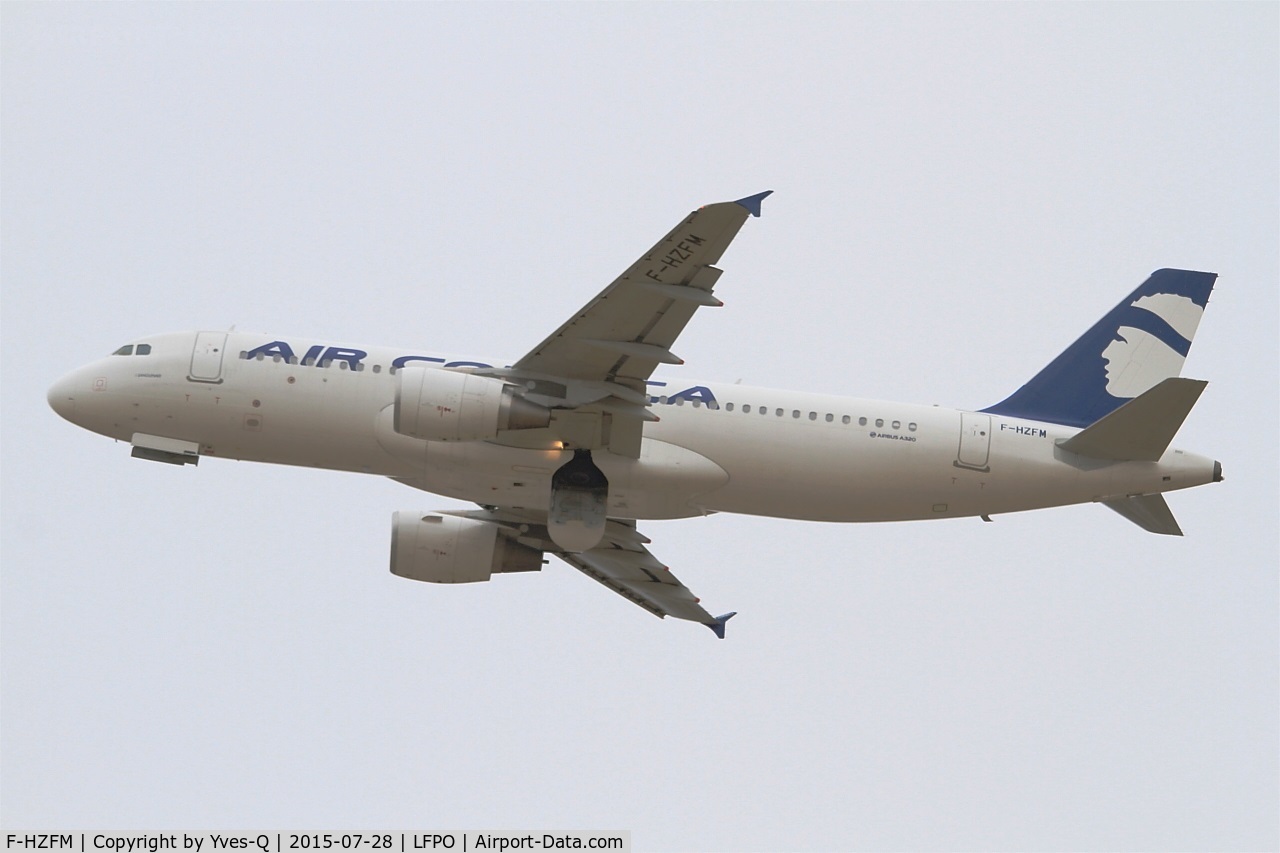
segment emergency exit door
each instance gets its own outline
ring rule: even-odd
[[[188,379],[193,381],[215,383],[220,383],[225,346],[228,335],[226,332],[199,332],[195,340]]]
[[[990,443],[990,415],[964,412],[962,416],[961,436],[956,464],[962,467],[986,471],[988,467]]]

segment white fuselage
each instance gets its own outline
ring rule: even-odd
[[[1056,446],[1079,429],[952,409],[750,387],[674,380],[650,385],[656,422],[646,424],[639,460],[597,451],[594,461],[609,479],[609,514],[620,519],[672,518],[723,512],[826,521],[863,522],[987,515],[1169,491],[1212,482],[1214,460],[1170,448],[1158,462],[1103,462],[1079,457]],[[149,354],[109,356],[71,373],[50,390],[50,403],[64,417],[88,429],[127,442],[139,434],[197,443],[201,455],[376,474],[393,478],[416,488],[479,504],[546,510],[552,473],[572,454],[554,441],[532,449],[483,441],[429,442],[400,435],[392,427],[396,360],[464,368],[488,365],[384,348],[361,350],[289,338],[294,356],[241,357],[270,339],[258,334],[234,333],[175,333],[143,339]]]

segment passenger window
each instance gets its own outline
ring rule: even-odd
[[[120,348],[111,355],[121,355],[123,356],[132,355],[133,351],[133,345],[127,345]]]
[[[702,401],[697,400],[693,400],[691,405],[695,408],[700,408],[701,402]]]
[[[875,426],[878,428],[882,428],[884,425],[884,420],[879,418],[875,420]]]
[[[745,413],[749,413],[752,411],[751,406],[750,404],[744,404],[742,411]]]
[[[758,410],[760,414],[764,415],[768,415],[768,407],[760,406]]]
[[[381,365],[376,363],[373,367],[373,373],[380,373],[381,371]]]
[[[851,423],[851,417],[845,414],[842,418],[842,424],[847,425]]]
[[[686,398],[682,397],[677,397],[674,402],[678,406],[683,406]]]
[[[914,422],[912,422],[908,424],[908,429],[913,432],[917,430],[917,424]]]
[[[796,419],[800,418],[801,414],[800,410],[793,410],[792,412],[792,416],[795,420]]]
[[[149,355],[151,352],[151,345],[145,344],[141,344],[136,346],[135,355]]]
[[[892,423],[892,428],[896,430],[901,429],[901,422],[895,419]]]
[[[857,420],[860,426],[866,426],[868,422],[866,417],[861,417]]]
[[[833,422],[834,418],[833,414],[827,413],[825,416],[825,421],[829,423]]]
[[[810,412],[809,413],[809,419],[812,421],[816,421],[817,417],[817,413],[812,411]]]
[[[725,409],[730,412],[734,411],[734,403],[730,402],[726,404]]]
[[[777,408],[775,411],[775,415],[779,417],[782,417],[785,411],[781,408]]]

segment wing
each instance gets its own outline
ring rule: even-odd
[[[656,559],[646,546],[651,541],[638,532],[634,522],[608,519],[604,537],[600,545],[586,552],[568,552],[556,545],[547,532],[545,512],[521,509],[492,507],[474,511],[441,511],[446,514],[490,522],[506,528],[520,544],[555,555],[628,600],[660,618],[670,616],[707,625],[719,638],[724,639],[725,624],[735,613],[713,616],[701,606],[700,601],[666,566]]]
[[[669,349],[698,307],[722,305],[711,293],[721,271],[714,267],[749,215],[759,216],[761,203],[771,190],[738,201],[714,204],[697,209],[562,326],[514,365],[516,369],[574,379],[594,381],[619,381],[641,390],[659,363],[683,363]]]
[[[714,266],[750,215],[759,216],[762,202],[771,190],[736,201],[711,204],[693,212],[562,326],[511,367],[477,371],[529,387],[532,399],[559,410],[579,410],[585,417],[572,422],[565,418],[558,434],[553,423],[551,435],[579,447],[607,446],[616,453],[637,457],[643,422],[657,419],[648,410],[647,380],[660,363],[683,363],[670,349],[699,306],[721,306],[712,290],[722,271]]]

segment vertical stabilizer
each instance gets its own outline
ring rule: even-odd
[[[1162,269],[1153,273],[1147,280],[1034,377],[1005,400],[982,411],[987,413],[1082,427],[1092,424],[1170,377],[1178,377],[1217,277],[1215,273]]]

